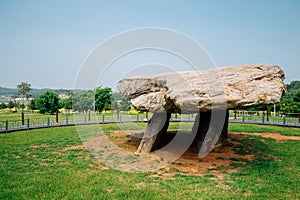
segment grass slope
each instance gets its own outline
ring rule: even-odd
[[[299,180],[300,172],[300,141],[289,141],[275,142],[275,140],[251,136],[247,136],[247,140],[240,140],[242,147],[236,150],[241,154],[254,153],[257,157],[245,165],[234,162],[240,169],[234,173],[229,173],[223,180],[218,180],[214,177],[209,175],[203,177],[179,175],[168,179],[159,177],[154,177],[144,173],[131,174],[113,170],[104,170],[101,164],[90,156],[89,152],[83,148],[75,127],[66,127],[62,128],[40,129],[0,135],[0,199],[222,199],[299,199],[300,184]],[[289,128],[278,129],[278,127],[269,126],[267,127],[230,124],[230,130],[239,131],[247,131],[251,129],[260,132],[264,131],[271,132],[281,130],[285,134],[298,135],[297,131]],[[106,131],[120,129],[116,124],[100,125]],[[178,128],[179,123],[171,123],[170,128]],[[186,123],[185,127],[190,128],[191,123]],[[124,124],[124,127],[131,128],[130,124]],[[141,123],[140,128],[144,127],[145,123]]]

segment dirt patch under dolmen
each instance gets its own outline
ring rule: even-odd
[[[217,152],[211,152],[203,158],[199,158],[198,152],[196,151],[194,146],[192,146],[179,158],[171,164],[160,170],[156,171],[155,175],[170,177],[174,176],[176,174],[181,174],[197,176],[212,176],[213,178],[222,179],[226,176],[227,173],[235,172],[239,169],[238,165],[242,165],[248,163],[246,162],[251,161],[257,156],[250,151],[249,150],[247,154],[247,148],[254,148],[252,147],[248,147],[240,143],[241,140],[247,139],[246,135],[259,136],[266,138],[271,138],[277,141],[288,140],[300,140],[300,136],[286,136],[276,133],[255,133],[235,132],[231,132],[229,135],[228,143],[220,150]],[[143,132],[141,131],[123,131],[118,130],[116,131],[110,131],[109,138],[110,136],[111,141],[126,151],[135,152],[140,142]],[[236,151],[242,147],[246,149],[246,153],[240,154]]]

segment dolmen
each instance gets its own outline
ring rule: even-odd
[[[228,132],[228,122],[229,114],[228,110],[233,109],[243,109],[255,106],[273,104],[280,102],[281,98],[285,91],[284,73],[279,66],[266,64],[252,64],[248,65],[223,67],[202,71],[186,71],[153,75],[144,75],[124,78],[117,83],[117,88],[126,100],[130,100],[133,106],[139,111],[152,112],[153,114],[147,125],[144,135],[136,152],[139,153],[148,153],[154,150],[160,141],[167,132],[170,118],[172,113],[189,114],[196,114],[196,116],[192,131],[195,134],[194,141],[198,148],[206,148],[206,150],[210,150],[214,144],[222,144],[227,140]]]

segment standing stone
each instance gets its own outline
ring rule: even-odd
[[[192,132],[196,135],[193,143],[194,143],[199,151],[205,138],[210,127],[211,126],[215,126],[214,123],[219,123],[217,122],[212,122],[211,119],[212,113],[213,112],[210,111],[206,112],[201,112],[196,115],[195,121],[192,130]],[[224,125],[222,126],[222,130],[220,136],[216,145],[221,147],[227,142],[228,136],[228,125],[229,115],[229,111],[226,111],[225,116]],[[223,111],[213,111],[218,115],[223,115]]]
[[[146,128],[144,135],[138,148],[136,152],[137,153],[148,153],[159,144],[160,138],[162,138],[165,133],[166,135],[169,124],[169,122],[171,115],[170,113],[153,113],[152,117],[149,121]]]

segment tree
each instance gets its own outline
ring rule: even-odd
[[[294,92],[293,98],[294,102],[300,102],[300,89],[298,89],[298,90]]]
[[[120,93],[114,92],[113,94],[112,92],[111,101],[111,110],[120,111],[120,105],[121,99],[122,97]]]
[[[8,107],[7,106],[3,101],[0,105],[0,109],[4,109]]]
[[[79,111],[81,112],[90,110],[94,110],[94,92],[91,90],[83,90],[75,93],[73,97],[73,103],[72,101],[73,107],[73,108],[75,111]]]
[[[95,89],[95,110],[99,111],[100,113],[105,107],[105,109],[109,109],[111,106],[112,91],[111,88],[107,87],[103,88],[99,87]]]
[[[28,105],[30,110],[36,110],[37,109],[36,105],[36,101],[35,100],[31,100],[29,104],[30,105]]]
[[[12,102],[12,104],[10,106],[12,106],[12,107],[9,107],[9,108],[14,108],[15,107],[18,108],[18,102],[17,102],[18,94],[16,94],[11,96],[11,99],[13,99],[14,100],[14,102]],[[12,106],[13,105],[13,106]]]
[[[61,99],[61,107],[68,111],[69,109],[70,111],[73,107],[73,99],[74,93],[70,90],[66,90],[68,91],[65,91],[69,97],[65,99]]]
[[[48,114],[57,112],[60,107],[58,94],[55,93],[51,91],[46,91],[46,92],[40,95],[36,100],[36,106],[39,111],[40,109],[40,112],[44,114],[44,113],[48,113]]]
[[[29,93],[31,89],[31,84],[30,84],[27,82],[24,82],[20,83],[18,86],[17,84],[18,93],[17,91],[17,96],[21,97],[22,99],[22,109],[25,106],[24,101],[25,99],[28,100],[28,98],[32,95]]]
[[[116,92],[114,93],[113,93],[111,98],[112,100],[111,105],[113,110],[129,111],[131,107],[131,105],[129,101],[125,100],[121,94]]]
[[[20,106],[21,109],[23,110],[25,107],[26,106],[22,103]]]
[[[296,90],[293,90],[289,92],[288,92],[283,96],[281,101],[279,105],[280,105],[280,112],[289,113],[298,113],[300,110],[300,89]]]
[[[66,99],[62,99],[61,104],[62,102],[62,108],[66,109],[67,110],[71,110],[72,108],[73,97],[71,95],[70,97]]]
[[[300,81],[292,81],[291,83],[286,85],[287,89],[288,92],[293,90],[297,90],[300,89]]]
[[[7,106],[7,107],[11,109],[15,107],[15,103],[11,101],[10,100]]]
[[[126,100],[123,100],[120,104],[120,109],[123,111],[129,111],[131,108],[131,102]]]

